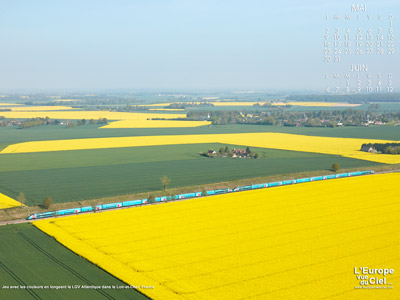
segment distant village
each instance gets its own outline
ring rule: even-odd
[[[400,125],[400,112],[379,112],[374,109],[366,110],[356,110],[352,109],[338,110],[323,110],[302,112],[298,111],[289,111],[285,109],[274,108],[268,111],[256,111],[252,112],[238,111],[192,111],[188,112],[188,120],[210,120],[214,125],[233,124],[250,124],[269,125],[295,127],[329,127],[352,126],[365,126]]]

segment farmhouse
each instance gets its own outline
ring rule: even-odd
[[[247,157],[248,155],[245,150],[237,149],[233,148],[235,149],[232,149],[232,157]]]
[[[368,144],[363,144],[361,148],[361,151],[373,153],[377,153],[377,151],[372,145]]]

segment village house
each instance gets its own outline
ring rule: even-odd
[[[370,145],[364,145],[366,144],[362,145],[361,151],[373,153],[377,153],[377,151],[374,147]]]
[[[246,151],[244,150],[236,149],[232,149],[232,157],[247,157]]]
[[[212,150],[208,150],[207,154],[210,155],[216,155],[216,151]]]

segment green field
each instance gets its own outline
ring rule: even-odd
[[[187,145],[177,145],[142,147],[107,149],[69,151],[0,155],[0,192],[13,197],[22,192],[27,196],[27,205],[36,205],[41,204],[46,196],[50,196],[57,203],[75,201],[141,192],[149,192],[161,189],[160,179],[164,174],[171,178],[170,187],[190,186],[211,183],[272,175],[321,170],[328,172],[333,162],[338,162],[342,168],[353,168],[375,166],[380,164],[372,162],[321,154],[257,148],[250,149],[260,155],[260,159],[230,158],[205,158],[198,154],[209,149],[217,150],[227,145],[217,144],[189,144]],[[244,149],[243,145],[236,148]]]
[[[0,192],[14,198],[22,191],[26,196],[28,205],[40,205],[46,196],[50,196],[57,203],[68,202],[141,192],[149,192],[161,189],[160,177],[167,174],[171,179],[171,188],[274,175],[309,171],[328,170],[334,162],[339,162],[342,168],[352,168],[376,166],[376,163],[329,155],[268,149],[251,149],[260,154],[261,159],[204,158],[198,154],[212,148],[216,150],[225,145],[215,144],[195,144],[191,145],[180,145],[69,151],[17,154],[0,154]],[[279,132],[319,136],[400,140],[400,128],[393,126],[324,128],[286,127],[255,125],[235,125],[207,126],[195,128],[115,129],[98,129],[99,125],[86,125],[73,128],[66,128],[62,126],[50,125],[20,130],[14,127],[0,128],[0,149],[10,144],[28,141],[127,136],[240,133],[251,132]]]
[[[0,299],[8,300],[51,299],[65,300],[78,299],[149,299],[136,291],[131,289],[64,289],[60,290],[52,289],[38,289],[34,288],[28,289],[6,289],[2,286],[63,286],[68,285],[73,286],[77,285],[96,286],[126,286],[124,283],[77,255],[60,244],[54,239],[48,236],[30,224],[21,224],[17,225],[0,226]]]
[[[70,128],[58,125],[51,125],[22,129],[18,129],[14,127],[0,127],[0,150],[11,144],[29,141],[88,138],[107,137],[142,136],[163,135],[214,134],[235,133],[258,132],[277,132],[319,136],[358,138],[385,139],[392,140],[400,140],[400,127],[396,126],[356,127],[319,128],[303,127],[287,127],[260,125],[235,125],[215,125],[192,128],[162,128],[140,129],[98,129],[99,125],[87,125]]]

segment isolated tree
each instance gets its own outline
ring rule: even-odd
[[[171,179],[167,176],[165,175],[160,178],[162,179],[160,179],[164,190],[164,192],[171,181]]]
[[[336,172],[339,170],[340,170],[340,166],[339,163],[336,162],[332,164],[332,170]]]
[[[44,200],[43,203],[43,207],[47,209],[49,209],[50,206],[53,205],[54,202],[53,201],[51,197],[47,196]]]
[[[229,149],[227,145],[224,150],[225,153],[229,153]]]
[[[26,202],[26,197],[24,193],[22,192],[20,192],[17,197],[17,202],[18,200],[21,204],[21,207],[23,207],[23,206]]]

